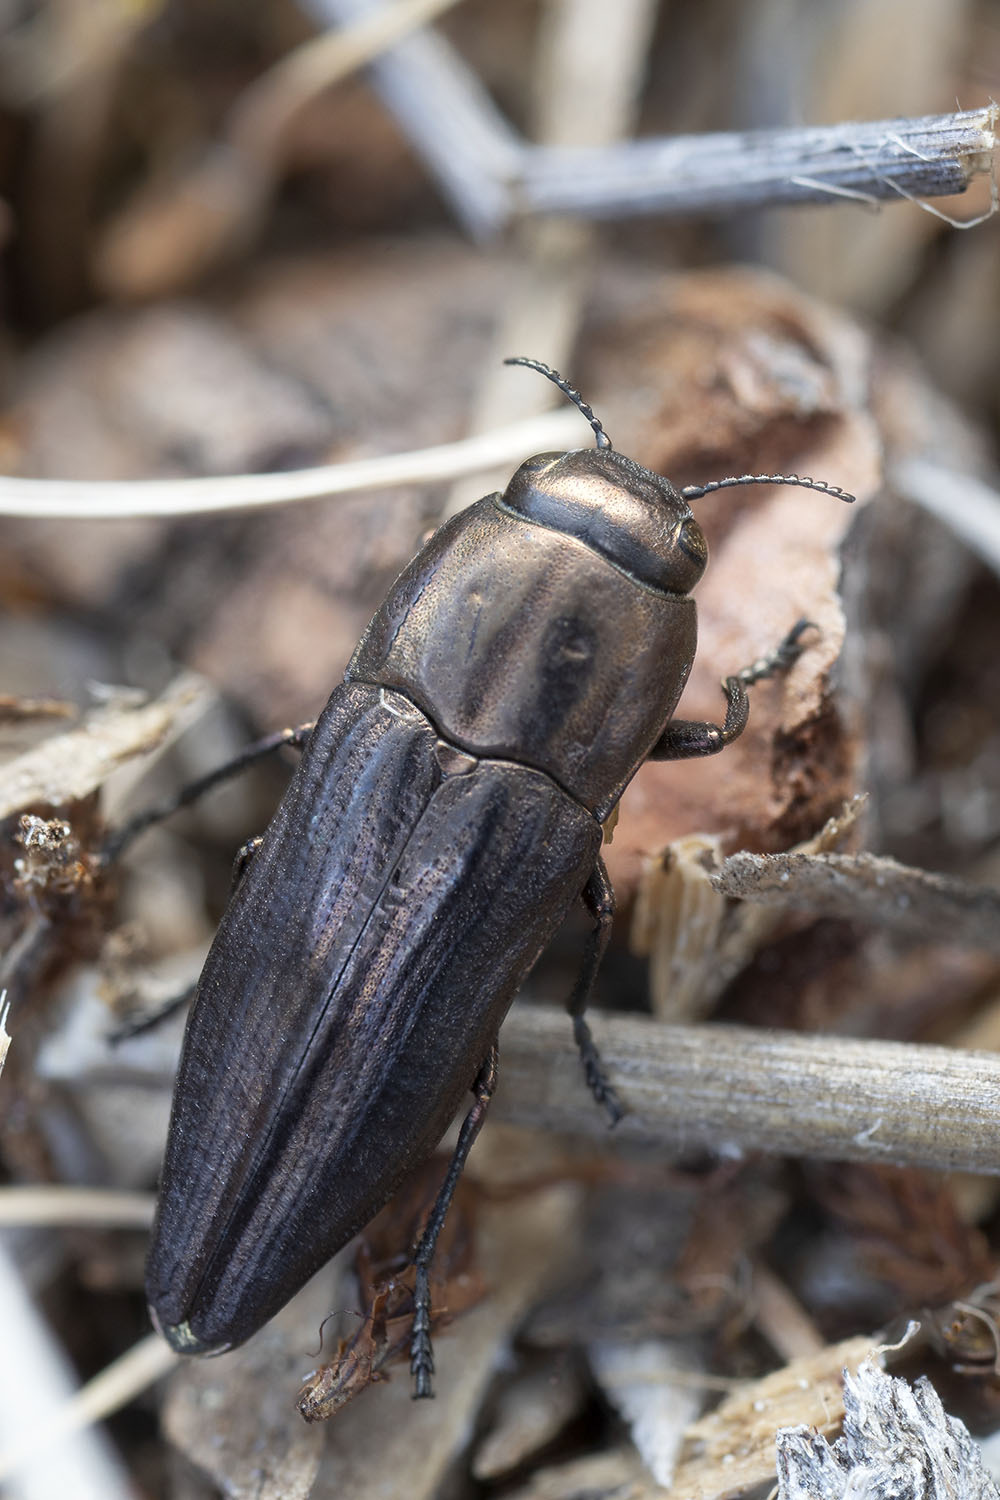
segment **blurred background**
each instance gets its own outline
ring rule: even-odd
[[[992,1046],[1000,954],[822,915],[786,917],[721,949],[715,916],[680,960],[677,934],[702,907],[671,870],[734,850],[787,851],[844,817],[827,848],[868,848],[993,889],[1000,878],[1000,522],[965,516],[968,483],[994,477],[1000,347],[1000,291],[989,105],[1000,79],[1000,9],[994,0],[759,0],[615,0],[256,0],[12,0],[0,8],[0,472],[25,479],[115,481],[271,474],[425,448],[511,425],[553,405],[551,386],[500,361],[517,353],[554,363],[585,393],[620,449],[685,485],[746,471],[810,473],[858,494],[854,513],[819,495],[745,492],[702,506],[714,562],[699,598],[701,649],[683,713],[719,717],[718,677],[753,660],[805,614],[818,634],[785,686],[760,688],[750,733],[720,766],[648,767],[629,792],[609,855],[621,913],[598,1001],[691,1023],[712,1014],[749,1024],[953,1043],[964,1026]],[[98,858],[105,831],[266,732],[317,714],[389,584],[439,518],[503,483],[526,449],[494,472],[218,514],[152,515],[137,490],[122,519],[8,514],[0,481],[0,788],[3,963],[14,1041],[0,1088],[0,1166],[5,1186],[71,1184],[149,1194],[160,1158],[181,1017],[125,1043],[110,1040],[191,983],[225,901],[234,849],[264,826],[289,772],[279,759],[153,831],[111,872]],[[574,1147],[498,1124],[478,1172],[486,1183],[563,1176],[578,1196],[530,1209],[527,1260],[485,1209],[483,1265],[520,1264],[517,1287],[463,1350],[465,1377],[415,1426],[402,1374],[357,1404],[373,1413],[324,1447],[292,1405],[330,1291],[236,1388],[214,1371],[178,1377],[163,1436],[160,1387],[144,1393],[69,1470],[75,1494],[511,1496],[642,1495],[671,1469],[616,1395],[624,1381],[656,1390],[679,1435],[724,1382],[746,1381],[922,1306],[946,1308],[993,1278],[1000,1220],[991,1178],[952,1184],[919,1170],[801,1168],[749,1155],[743,1165]],[[67,1392],[145,1336],[140,1227],[25,1226],[11,1208],[10,1272],[45,1316],[0,1353],[0,1460],[36,1408],[25,1348],[54,1339]],[[654,193],[640,152],[632,188],[558,152],[724,133],[709,161],[682,150]],[[935,190],[888,184],[882,148],[920,160],[936,146],[906,122],[980,110]],[[841,145],[862,184],[823,177],[803,142],[752,146],[742,132],[890,121]],[[686,1406],[659,1364],[636,1374],[620,1329],[683,1349],[707,1382]],[[1000,1376],[964,1346],[941,1367],[975,1366],[959,1402],[983,1432],[1000,1425]],[[592,1260],[538,1312],[542,1269],[583,1222]],[[583,925],[571,927],[531,980],[533,996],[556,1003],[570,982]],[[24,1471],[11,1495],[64,1494],[65,1473]],[[747,1267],[793,1302],[751,1303]],[[714,1476],[697,1493],[751,1494]],[[794,1302],[811,1333],[784,1337]],[[508,1350],[505,1389],[491,1377],[498,1350]],[[525,1438],[525,1412],[546,1416]]]

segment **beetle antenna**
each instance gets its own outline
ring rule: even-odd
[[[546,376],[575,404],[591,425],[596,435],[596,445],[598,449],[612,449],[612,444],[600,421],[578,391],[573,387],[555,370],[542,362],[526,357],[511,357],[504,360],[504,364],[526,366]]]
[[[806,488],[819,492],[829,494],[848,503],[854,503],[856,497],[837,486],[807,477],[794,475],[745,475],[733,476],[699,485],[686,486],[680,492],[682,497],[687,500],[696,499],[722,488],[754,484],[765,484],[795,486]]]

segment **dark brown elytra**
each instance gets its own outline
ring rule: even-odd
[[[392,586],[316,725],[275,736],[241,756],[240,765],[282,742],[303,746],[301,762],[265,835],[241,851],[232,895],[199,982],[184,1040],[147,1270],[147,1291],[155,1325],[180,1353],[217,1353],[247,1339],[380,1210],[409,1171],[431,1155],[470,1088],[476,1098],[413,1260],[416,1269],[411,1363],[417,1396],[431,1395],[429,1267],[447,1207],[495,1086],[499,1026],[521,983],[573,904],[582,898],[594,921],[568,1007],[588,1084],[613,1123],[623,1110],[598,1058],[583,1012],[612,927],[614,897],[601,854],[602,826],[643,761],[713,755],[744,731],[748,715],[747,686],[790,665],[802,649],[800,621],[773,653],[724,681],[726,712],[722,725],[672,719],[697,647],[693,589],[707,563],[707,544],[687,502],[719,487],[761,483],[798,484],[850,500],[837,487],[793,476],[738,476],[682,490],[616,451],[581,395],[546,365],[518,358],[556,383],[592,422],[596,448],[534,456],[518,468],[503,494],[488,495],[441,526]],[[117,848],[165,810],[161,809],[118,835]]]

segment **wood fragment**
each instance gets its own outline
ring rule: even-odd
[[[696,834],[674,840],[659,857],[648,862],[640,881],[629,940],[634,952],[650,958],[650,990],[654,1013],[665,1021],[695,1021],[706,1017],[726,986],[786,921],[781,909],[730,900],[717,888],[712,874],[723,864],[721,837]],[[854,836],[868,800],[864,795],[854,798],[812,838],[797,846],[792,853],[815,854],[839,850]]]
[[[948,1416],[930,1381],[923,1376],[912,1386],[903,1379],[885,1374],[872,1359],[865,1359],[854,1376],[845,1369],[843,1435],[831,1444],[808,1424],[780,1430],[777,1437],[778,1500],[845,1500],[861,1494],[874,1500],[921,1500],[930,1495],[956,1496],[964,1500],[997,1500],[1000,1492],[986,1470],[979,1448],[960,1419]]]
[[[197,719],[207,698],[207,687],[194,673],[181,676],[156,701],[144,704],[110,702],[91,710],[79,727],[52,738],[0,767],[0,818],[8,818],[26,808],[37,806],[63,807],[89,796],[123,763],[157,748],[164,738]]]
[[[759,1380],[747,1382],[714,1411],[687,1429],[682,1457],[673,1484],[677,1496],[698,1496],[700,1500],[733,1500],[754,1487],[774,1481],[777,1429],[801,1424],[822,1433],[836,1432],[843,1417],[844,1403],[841,1379],[843,1367],[854,1367],[871,1354],[875,1340],[861,1335],[826,1347],[820,1353],[795,1360]]]
[[[795,907],[881,925],[932,941],[969,946],[1000,954],[1000,894],[993,888],[898,864],[891,858],[865,853],[854,855],[793,853],[761,856],[742,851],[727,858],[718,873],[711,877],[714,888],[721,894],[744,900]]]
[[[524,176],[518,184],[518,200],[523,212],[559,212],[595,218],[613,218],[641,214],[688,214],[787,204],[830,204],[847,199],[869,204],[895,198],[948,196],[965,191],[974,176],[992,170],[998,107],[992,104],[983,109],[909,119],[640,140],[600,151],[583,148],[537,149],[524,158]]]
[[[714,1025],[666,1026],[635,1016],[593,1015],[592,1028],[610,1077],[629,1111],[616,1130],[616,1138],[659,1142],[670,1151],[764,1152],[844,1161],[892,1163],[993,1174],[1000,1172],[1000,1057],[939,1047]],[[501,1032],[502,1076],[494,1108],[497,1117],[516,1123],[606,1138],[606,1127],[585,1086],[564,1013],[554,1007],[514,1007]]]

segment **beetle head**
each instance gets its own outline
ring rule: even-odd
[[[685,500],[668,480],[608,447],[537,455],[518,467],[503,495],[503,504],[517,514],[561,532],[576,537],[643,584],[672,595],[686,595],[700,579],[709,558],[705,539]]]
[[[578,538],[638,581],[670,595],[686,595],[700,579],[709,557],[704,536],[686,502],[723,488],[762,484],[794,485],[830,494],[849,503],[855,498],[835,485],[796,475],[736,475],[679,491],[665,478],[616,452],[599,419],[577,390],[556,371],[538,360],[515,356],[503,362],[536,370],[557,385],[589,421],[596,435],[596,449],[542,454],[528,460],[516,471],[503,495],[503,503],[511,510],[554,529]]]

